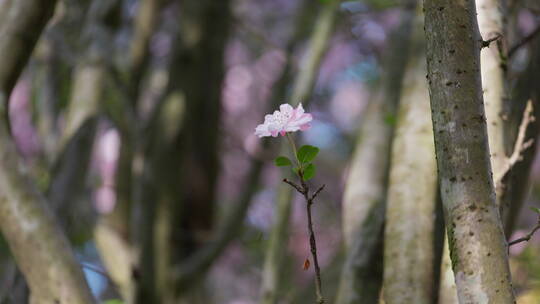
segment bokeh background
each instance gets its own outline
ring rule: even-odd
[[[301,104],[315,117],[311,129],[298,135],[297,141],[321,148],[313,185],[327,184],[314,207],[315,222],[324,289],[329,300],[336,294],[345,254],[342,229],[342,200],[353,154],[368,105],[382,79],[385,53],[399,54],[402,50],[390,49],[392,33],[399,29],[403,13],[411,10],[409,3],[389,0],[340,1],[332,0],[246,0],[224,1],[107,1],[61,0],[10,97],[8,121],[18,149],[39,189],[47,196],[79,259],[93,293],[100,301],[124,303],[121,289],[102,256],[125,250],[133,278],[143,281],[150,275],[144,257],[153,256],[152,277],[159,281],[159,272],[196,255],[224,233],[230,235],[200,274],[190,278],[189,303],[219,303],[244,304],[260,302],[272,231],[278,217],[281,179],[291,173],[272,164],[285,138],[259,139],[253,134],[257,124],[281,103]],[[313,301],[313,269],[303,270],[304,260],[310,256],[304,203],[299,195],[293,194],[289,224],[284,225],[277,283],[279,303],[309,303]],[[512,247],[510,253],[514,284],[521,304],[540,302],[540,234],[528,242]],[[25,303],[29,292],[9,253],[6,242],[0,242],[0,303]],[[535,157],[526,198],[510,240],[527,234],[539,219],[527,206],[540,206],[540,161]],[[513,31],[515,42],[538,28],[540,7],[535,1],[515,1]],[[520,48],[510,66],[512,79],[516,79],[527,69],[533,48]],[[102,240],[112,253],[97,245],[101,225],[108,227],[104,235],[116,233],[127,245],[119,249]],[[310,74],[307,91],[295,96],[295,84],[303,74]],[[324,26],[325,13],[331,15],[328,37],[315,37],[319,27]],[[241,203],[245,207],[231,226],[222,226]],[[133,54],[135,39],[143,39],[140,58]],[[396,116],[387,116],[386,123],[395,126]],[[318,52],[312,42],[318,39],[323,45]],[[305,67],[315,61],[312,70]]]

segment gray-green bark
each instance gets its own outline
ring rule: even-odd
[[[423,15],[419,14],[415,22],[414,34],[411,43],[411,53],[416,55],[410,58],[404,78],[403,88],[397,116],[397,124],[393,140],[386,212],[384,252],[384,297],[387,304],[408,303],[427,304],[432,302],[434,251],[434,220],[437,191],[437,182],[436,165],[428,90],[426,80],[425,41],[423,33]]]
[[[508,262],[507,250],[498,209],[495,200],[495,191],[492,178],[480,73],[480,45],[481,39],[476,18],[475,1],[433,0],[425,0],[425,29],[427,41],[428,80],[430,92],[433,126],[437,159],[439,181],[445,216],[450,251],[458,294],[459,301],[465,303],[514,303],[514,299]]]
[[[30,286],[31,294],[31,303],[68,303],[80,304],[94,303],[80,268],[65,236],[48,207],[44,197],[31,182],[24,164],[17,152],[14,141],[9,133],[7,119],[7,100],[13,87],[34,47],[37,40],[54,9],[54,1],[3,1],[0,5],[0,50],[6,56],[0,65],[0,161],[2,168],[0,172],[0,227],[4,236],[8,243],[18,265]]]
[[[414,7],[409,7],[401,17],[401,23],[391,36],[390,43],[382,59],[384,68],[382,77],[372,99],[368,105],[360,129],[343,200],[343,226],[346,251],[346,260],[343,266],[337,298],[337,303],[374,303],[378,301],[382,278],[382,269],[377,261],[381,256],[381,243],[386,201],[387,178],[394,125],[389,120],[396,116],[396,109],[400,97],[402,81],[407,60],[409,42],[414,16]],[[400,48],[400,52],[394,51]]]
[[[497,0],[477,0],[476,5],[478,13],[478,24],[481,37],[485,40],[499,37],[498,41],[494,41],[487,47],[482,49],[480,55],[484,105],[485,109],[492,170],[495,181],[502,171],[507,160],[505,134],[504,129],[505,123],[503,119],[504,113],[504,102],[508,97],[505,79],[505,71],[504,52],[502,46],[506,40],[503,18],[503,1]],[[445,239],[445,247],[443,253],[443,263],[441,267],[441,281],[439,295],[439,301],[446,304],[457,303],[457,294],[451,267],[447,241]],[[505,212],[509,210],[508,202],[504,184],[495,185],[497,201],[503,220]]]
[[[309,99],[316,80],[317,73],[324,55],[329,46],[330,34],[332,33],[338,12],[340,0],[333,0],[323,7],[318,17],[313,31],[310,37],[310,41],[307,49],[307,53],[300,66],[299,71],[294,81],[294,85],[291,93],[285,102],[295,105],[301,103],[305,106],[309,103]],[[272,230],[270,234],[270,242],[267,250],[264,264],[261,303],[265,303],[269,304],[278,302],[279,285],[281,262],[287,239],[288,223],[290,215],[292,195],[292,189],[287,185],[279,184],[277,197],[278,199],[277,206],[278,206]],[[286,151],[289,149],[284,142],[280,151]]]

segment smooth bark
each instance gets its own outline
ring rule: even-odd
[[[7,116],[7,101],[11,91],[30,55],[40,34],[54,9],[55,1],[3,1],[0,6],[0,51],[6,56],[0,65],[0,148],[0,160],[2,168],[0,172],[0,227],[4,236],[8,242],[17,264],[25,276],[31,291],[31,303],[93,303],[93,299],[80,268],[65,236],[51,212],[43,196],[36,188],[30,179],[24,164],[17,151],[8,129]]]
[[[400,96],[403,77],[408,56],[409,41],[414,17],[414,4],[401,14],[401,23],[391,35],[390,43],[382,58],[383,66],[380,84],[376,88],[364,114],[364,118],[361,124],[343,199],[343,227],[346,252],[346,259],[342,269],[336,303],[373,303],[378,301],[382,280],[382,268],[378,260],[382,259],[382,234],[386,202],[386,194],[389,162],[394,125],[391,120],[396,117],[396,111]],[[394,49],[401,49],[395,53]]]
[[[428,90],[426,81],[425,40],[423,33],[423,15],[419,13],[415,21],[414,34],[411,40],[411,53],[416,55],[410,57],[404,77],[403,89],[397,116],[397,123],[393,141],[386,213],[384,252],[384,296],[386,303],[409,303],[426,304],[431,303],[432,297],[434,253],[435,207],[437,199],[437,179],[435,155]]]
[[[511,283],[506,244],[495,196],[495,191],[492,178],[480,73],[480,57],[481,39],[476,18],[475,1],[425,0],[425,29],[427,40],[428,81],[429,85],[439,181],[445,216],[450,252],[457,288],[459,301],[465,303],[511,303],[515,301]]]

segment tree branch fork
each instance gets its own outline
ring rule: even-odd
[[[508,157],[501,171],[494,178],[494,182],[496,189],[504,189],[503,180],[517,163],[523,159],[523,153],[529,148],[533,146],[534,142],[533,138],[526,140],[526,134],[529,127],[536,119],[533,113],[533,109],[532,100],[529,100],[524,111],[522,120],[519,127],[518,133],[512,154]]]
[[[325,187],[325,185],[320,186],[317,190],[310,195],[309,187],[303,178],[301,172],[300,175],[301,184],[299,185],[292,181],[285,178],[284,177],[283,182],[288,184],[301,194],[302,194],[306,202],[306,209],[308,221],[308,225],[310,249],[313,259],[316,277],[316,298],[317,296],[316,304],[324,304],[325,302],[322,293],[322,287],[320,269],[318,258],[315,235],[313,228],[313,225],[311,209],[315,199]]]

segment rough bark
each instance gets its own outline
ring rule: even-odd
[[[391,146],[394,126],[391,121],[395,116],[397,106],[400,96],[403,77],[408,55],[408,47],[414,16],[414,5],[410,5],[402,14],[400,24],[391,35],[390,44],[382,59],[384,68],[382,77],[372,99],[368,105],[361,124],[343,200],[343,226],[346,251],[346,260],[343,266],[337,298],[337,303],[373,303],[378,301],[382,278],[382,269],[376,259],[382,259],[382,249],[380,240],[382,233],[386,203],[387,175],[390,159]],[[394,52],[399,48],[401,52]]]
[[[499,37],[496,41],[491,42],[488,46],[482,49],[480,55],[482,84],[490,153],[491,164],[493,172],[493,176],[497,176],[503,169],[507,160],[506,149],[507,142],[505,138],[506,133],[504,129],[506,124],[503,118],[505,116],[504,103],[508,97],[507,87],[505,79],[506,67],[503,48],[506,44],[506,37],[503,19],[503,1],[495,0],[477,0],[476,5],[478,13],[478,24],[480,33],[483,40],[493,39]],[[439,294],[441,303],[457,303],[457,297],[456,288],[450,262],[450,255],[446,238],[443,254],[443,263],[441,267],[441,284]],[[509,211],[507,189],[503,184],[495,185],[497,203],[503,219],[505,213]]]
[[[328,48],[330,34],[332,33],[338,12],[338,5],[341,0],[333,0],[322,8],[317,18],[312,34],[311,34],[306,56],[303,60],[294,81],[294,85],[290,96],[285,100],[294,106],[301,103],[305,106],[309,103],[309,100],[323,56]],[[278,300],[279,284],[281,269],[281,263],[287,239],[288,224],[291,210],[292,190],[286,185],[279,184],[277,198],[278,198],[276,215],[272,229],[270,233],[270,242],[266,254],[264,265],[261,303],[276,303]],[[289,149],[284,143],[280,149],[285,152]]]
[[[475,1],[425,0],[425,29],[427,40],[428,81],[430,92],[433,126],[437,159],[439,181],[445,216],[451,258],[455,275],[459,301],[465,303],[514,303],[514,299],[508,262],[507,250],[496,200],[492,178],[480,73],[480,57],[481,39],[476,18]]]
[[[94,303],[80,268],[64,234],[49,209],[45,200],[30,180],[26,168],[18,154],[15,145],[9,133],[7,121],[7,100],[13,87],[34,47],[37,40],[54,9],[54,1],[3,1],[0,6],[0,50],[6,56],[0,65],[0,140],[1,144],[0,157],[2,168],[0,172],[0,228],[9,245],[12,252],[31,289],[31,303]]]
[[[428,90],[426,80],[425,41],[423,33],[423,15],[419,14],[415,22],[414,34],[411,40],[411,53],[417,55],[410,57],[404,79],[403,89],[397,116],[397,123],[392,146],[392,152],[386,212],[384,252],[384,296],[386,303],[408,303],[427,304],[432,302],[434,251],[435,208],[437,195],[437,178]]]

